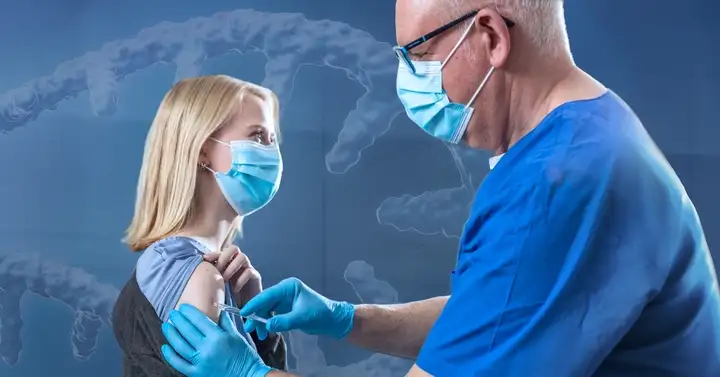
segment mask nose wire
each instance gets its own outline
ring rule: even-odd
[[[470,24],[463,33],[461,37],[453,48],[450,52],[445,60],[441,65],[441,69],[445,66],[450,59],[460,46],[470,31],[474,23],[475,19],[474,17],[472,21]]]

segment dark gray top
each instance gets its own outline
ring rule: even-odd
[[[165,363],[160,350],[161,345],[167,343],[161,331],[161,326],[177,303],[190,277],[195,269],[202,261],[202,256],[208,249],[193,239],[182,237],[172,237],[157,242],[146,249],[137,262],[136,269],[118,297],[113,314],[113,330],[117,341],[124,353],[123,364],[123,377],[175,377],[180,375]],[[267,365],[282,370],[287,370],[286,356],[287,352],[283,337],[278,334],[273,334],[263,341],[258,340],[254,333],[250,335],[244,332],[242,318],[235,317],[237,328],[241,333],[258,352]],[[225,304],[235,306],[230,289],[226,286]]]

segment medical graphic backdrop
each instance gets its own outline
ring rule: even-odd
[[[295,79],[300,68],[305,65],[319,65],[344,71],[348,78],[362,85],[367,92],[357,100],[357,107],[348,114],[335,143],[326,156],[326,165],[330,172],[342,174],[359,162],[362,151],[370,146],[389,129],[390,123],[403,109],[395,97],[394,78],[397,61],[389,43],[380,42],[364,31],[356,29],[345,23],[327,20],[313,21],[298,13],[267,13],[245,8],[204,17],[193,18],[182,23],[164,22],[142,30],[133,38],[108,42],[99,49],[59,64],[52,74],[29,81],[19,87],[5,92],[0,102],[0,131],[9,132],[34,120],[44,111],[52,110],[63,101],[88,90],[92,108],[97,115],[110,115],[115,113],[119,100],[117,89],[125,77],[156,64],[173,64],[176,70],[175,80],[200,75],[204,61],[226,54],[260,52],[267,56],[264,79],[260,84],[273,90],[282,104],[290,103]]]
[[[137,255],[126,250],[119,241],[130,218],[144,138],[163,94],[179,79],[198,75],[224,73],[269,87],[280,97],[285,175],[278,196],[265,209],[250,217],[240,245],[261,273],[266,286],[295,275],[324,295],[350,302],[392,304],[447,294],[457,243],[476,192],[487,172],[490,154],[432,140],[408,120],[395,93],[394,3],[376,0],[358,3],[316,0],[173,2],[102,2],[33,0],[0,4],[0,162],[0,278],[0,376],[15,377],[57,375],[57,371],[78,377],[119,374],[121,355],[111,332],[110,314],[120,288],[131,274]],[[720,103],[720,80],[709,69],[720,64],[720,56],[699,53],[693,76],[677,82],[658,65],[676,66],[660,48],[648,49],[653,36],[626,37],[663,29],[662,17],[648,17],[642,5],[630,6],[619,0],[592,1],[567,5],[568,22],[578,61],[632,104],[680,176],[701,215],[711,247],[720,241],[720,207],[714,199],[720,184],[711,174],[719,157],[708,141],[718,136],[718,107],[707,104]],[[404,376],[413,361],[358,350],[344,343],[290,331],[287,335],[292,370],[305,377]],[[671,108],[654,85],[661,74],[671,93],[702,93],[702,101],[672,103],[678,112],[691,112],[694,118],[680,134]],[[607,31],[606,15],[636,20]],[[720,42],[720,33],[716,32],[693,43]],[[624,50],[643,47],[640,58]],[[614,6],[622,6],[624,17],[611,12]]]
[[[0,99],[0,132],[8,134],[22,127],[29,127],[45,112],[51,112],[68,100],[86,91],[94,115],[101,119],[113,116],[122,100],[118,90],[125,78],[157,64],[171,64],[176,71],[175,80],[202,74],[203,63],[221,55],[260,52],[266,56],[264,85],[275,91],[283,104],[290,103],[296,76],[303,65],[313,65],[342,70],[349,79],[361,85],[365,91],[347,116],[335,142],[325,156],[326,170],[334,174],[344,174],[360,161],[361,154],[389,129],[394,118],[403,112],[395,97],[394,80],[397,62],[389,43],[378,41],[367,32],[356,29],[345,23],[326,20],[309,20],[301,13],[272,13],[244,8],[207,17],[196,17],[183,22],[163,22],[139,31],[135,37],[107,42],[98,49],[58,64],[52,73],[27,81],[15,88],[5,91]],[[75,320],[70,330],[70,342],[75,360],[88,360],[95,351],[102,325],[111,326],[109,319],[119,289],[80,269],[62,265],[34,254],[8,254],[0,258],[4,273],[0,279],[0,356],[7,365],[14,366],[20,361],[23,347],[23,314],[19,303],[26,293],[62,302],[75,312]],[[474,191],[457,148],[448,146],[463,184],[458,188],[425,193],[416,198],[407,195],[382,201],[377,210],[378,223],[405,230],[456,237]],[[373,375],[401,376],[411,365],[408,361],[377,354],[359,362],[341,366],[328,365],[317,338],[299,333],[289,335],[290,352],[296,358],[295,369],[304,376]],[[362,302],[379,303],[398,303],[398,294],[388,283],[375,278],[372,266],[361,260],[348,264],[344,277]],[[433,224],[419,230],[408,220],[415,219],[422,202],[430,203],[444,213]],[[438,214],[426,213],[430,220]]]

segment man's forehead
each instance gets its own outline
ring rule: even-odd
[[[442,25],[442,1],[434,0],[396,0],[396,37],[399,45],[404,45],[428,33]]]

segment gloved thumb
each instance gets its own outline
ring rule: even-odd
[[[230,314],[225,311],[221,311],[219,321],[219,327],[225,331],[225,332],[232,333],[236,333],[238,332],[234,322],[230,315]]]
[[[276,315],[269,319],[266,325],[266,329],[270,332],[276,333],[288,331],[298,329],[300,322],[298,316],[292,312],[286,314]]]

